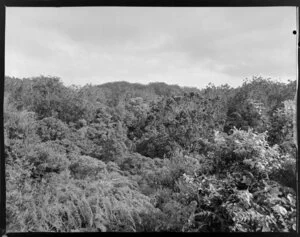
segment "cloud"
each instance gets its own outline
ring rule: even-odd
[[[6,75],[23,77],[49,74],[61,77],[66,84],[80,84],[91,83],[96,84],[114,80],[127,80],[133,82],[146,82],[161,80],[173,84],[202,86],[202,82],[227,83],[234,85],[240,84],[244,78],[254,75],[263,75],[295,79],[296,73],[296,36],[291,33],[296,28],[296,17],[295,8],[162,8],[101,7],[97,8],[7,8],[6,45]]]
[[[181,28],[183,32],[179,32],[172,42],[164,49],[171,51],[177,50],[184,53],[191,63],[206,62],[211,69],[237,76],[242,76],[252,74],[267,73],[283,75],[285,74],[296,75],[296,60],[295,56],[296,46],[295,36],[291,33],[295,27],[295,14],[289,14],[291,9],[266,9],[256,8],[248,9],[232,9],[228,10],[220,9],[219,13],[212,10],[215,14],[208,15],[203,22],[199,24],[199,30],[196,30],[197,27],[187,29]]]

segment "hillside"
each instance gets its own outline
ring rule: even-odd
[[[9,232],[32,231],[51,231],[60,232],[83,231],[162,231],[191,232],[216,231],[237,232],[296,231],[296,147],[294,141],[294,128],[296,81],[281,83],[262,78],[247,79],[241,87],[233,88],[228,85],[219,86],[209,85],[204,89],[188,88],[156,82],[146,85],[124,82],[115,82],[98,85],[65,86],[58,77],[41,77],[35,78],[5,78],[4,122],[5,136],[7,190],[7,228]]]

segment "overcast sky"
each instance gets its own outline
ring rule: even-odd
[[[296,36],[292,33],[296,28],[296,7],[244,8],[172,8],[108,7],[85,8],[6,8],[6,54],[5,65],[6,75],[18,77],[32,77],[42,75],[48,75],[60,77],[65,85],[100,84],[113,81],[124,81],[144,83],[160,81],[183,86],[193,86],[201,88],[211,82],[217,85],[228,83],[233,86],[239,86],[244,79],[254,76],[262,76],[284,81],[296,79]]]

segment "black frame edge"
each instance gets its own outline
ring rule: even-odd
[[[3,0],[5,6],[12,7],[74,7],[87,6],[85,7],[94,6],[137,6],[135,7],[144,6],[154,6],[177,7],[198,7],[196,6],[203,7],[255,7],[290,6],[299,6],[299,0],[234,0],[188,0],[184,1],[180,0],[100,0],[98,1],[92,0],[34,0]]]
[[[296,28],[297,34],[297,42],[296,40],[297,48],[297,56],[296,54],[297,60],[297,73],[296,77],[297,82],[296,101],[296,118],[295,125],[296,123],[295,135],[297,151],[296,152],[296,168],[297,188],[296,192],[297,198],[296,207],[297,212],[296,227],[298,235],[299,233],[299,193],[300,187],[299,166],[299,140],[300,128],[299,124],[300,118],[300,111],[299,113],[300,105],[300,101],[299,82],[300,84],[299,77],[300,57],[299,58],[300,52],[300,24],[300,16],[299,18],[300,10],[300,6],[298,5],[296,9],[296,24],[297,30]]]
[[[0,84],[0,121],[1,119],[0,126],[0,153],[1,151],[0,158],[0,226],[1,236],[5,235],[6,233],[6,194],[5,189],[6,191],[5,174],[5,162],[4,139],[4,133],[3,108],[4,92],[5,70],[5,6],[1,4],[0,9],[0,34],[4,37],[0,37],[0,60],[1,64],[0,69],[0,77],[1,75]]]
[[[300,59],[299,55],[300,51],[300,20],[299,16],[300,6],[300,0],[237,0],[188,0],[184,3],[179,0],[145,0],[141,1],[135,0],[101,0],[97,1],[91,0],[16,0],[2,0],[0,8],[0,33],[3,37],[0,37],[0,55],[1,59],[0,72],[1,76],[0,81],[0,162],[0,231],[1,235],[0,237],[5,235],[14,237],[23,236],[59,236],[62,234],[63,236],[70,235],[85,236],[86,234],[95,236],[99,236],[99,233],[23,233],[24,232],[16,233],[6,233],[6,200],[5,165],[4,133],[3,108],[4,93],[5,77],[5,7],[68,7],[111,6],[162,6],[187,7],[191,6],[198,7],[256,7],[289,6],[297,8],[297,64],[297,86],[296,99],[297,103],[296,122],[297,160],[297,210],[297,233],[254,233],[258,235],[262,234],[266,236],[270,235],[275,236],[298,236],[299,232],[299,192],[300,188],[299,165],[299,139],[300,127],[297,122],[300,121],[300,104],[299,102],[300,98],[299,83],[300,85],[299,75]],[[222,235],[242,235],[242,236],[255,234],[253,233],[222,233]],[[113,233],[113,235],[124,235],[126,233]],[[210,235],[219,234],[221,233],[208,233]],[[193,235],[198,233],[184,233]],[[130,235],[136,234],[138,233],[130,233]],[[102,233],[100,234],[104,235],[107,233]],[[156,235],[160,233],[153,233]],[[207,233],[201,233],[205,235]]]

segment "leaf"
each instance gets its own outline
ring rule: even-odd
[[[262,229],[262,232],[270,232],[271,231],[269,227],[265,225],[264,225]]]
[[[291,194],[289,194],[288,193],[287,198],[293,206],[294,204],[295,206],[295,200]]]
[[[277,206],[272,207],[273,210],[278,213],[282,215],[286,215],[287,214],[287,210],[283,207],[279,205],[275,205]]]
[[[272,188],[270,191],[270,195],[271,193],[272,197],[277,197],[283,193],[279,191],[279,187],[274,187],[276,188]]]
[[[96,222],[95,224],[96,228],[101,230],[101,232],[106,232],[107,230],[106,226],[99,222]]]

